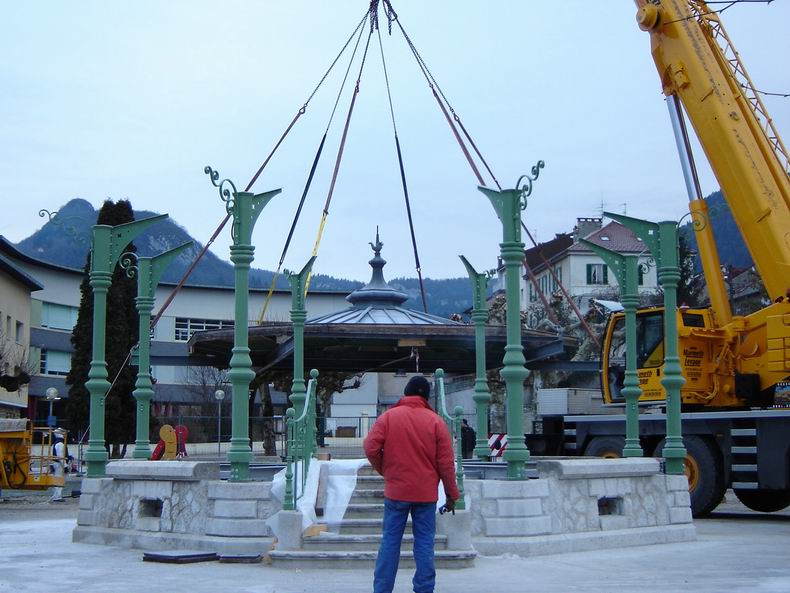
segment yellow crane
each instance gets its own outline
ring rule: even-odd
[[[650,34],[650,45],[669,110],[690,201],[689,205],[711,306],[668,312],[678,316],[680,359],[686,382],[682,389],[684,440],[687,450],[686,466],[694,515],[704,515],[717,506],[729,486],[748,507],[761,511],[774,511],[790,506],[790,409],[777,409],[775,393],[790,377],[790,157],[717,12],[700,0],[636,0],[638,27]],[[749,315],[733,316],[685,125],[684,111],[695,131],[772,303]],[[643,404],[660,404],[666,397],[660,382],[663,372],[662,307],[638,311],[638,364]],[[564,416],[566,446],[577,453],[618,457],[622,452],[623,416]],[[623,404],[619,389],[624,351],[622,312],[611,316],[603,341],[601,377],[604,403]],[[645,453],[660,456],[665,428],[662,414],[640,415],[640,435]]]

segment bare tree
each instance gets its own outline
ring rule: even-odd
[[[29,383],[32,375],[35,371],[36,364],[29,357],[29,348],[18,342],[15,337],[9,336],[0,326],[0,387],[10,392],[18,391],[23,386]]]

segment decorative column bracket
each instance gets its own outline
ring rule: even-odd
[[[640,446],[639,431],[639,416],[638,401],[641,395],[639,384],[636,356],[637,349],[636,320],[636,312],[639,304],[638,285],[638,255],[624,255],[581,238],[580,243],[588,247],[602,259],[613,271],[620,288],[621,299],[625,312],[626,350],[626,365],[624,383],[622,391],[626,404],[626,425],[625,446],[623,452],[623,457],[640,457],[644,454]],[[608,379],[604,368],[604,380]]]
[[[500,373],[506,385],[508,447],[502,457],[508,463],[507,474],[509,480],[526,480],[525,465],[531,456],[525,442],[524,419],[524,382],[530,373],[525,366],[525,360],[521,338],[520,303],[519,293],[520,271],[524,256],[524,244],[521,240],[521,212],[526,209],[527,199],[532,193],[533,185],[545,163],[540,160],[531,170],[531,175],[523,175],[516,183],[517,189],[495,191],[483,186],[477,187],[490,201],[502,224],[503,240],[500,244],[500,253],[506,269],[506,315],[507,343],[503,360],[504,366]]]
[[[105,225],[94,225],[91,252],[89,278],[94,300],[93,315],[92,355],[86,387],[90,393],[89,432],[88,446],[85,457],[88,477],[104,477],[108,456],[105,446],[105,411],[104,402],[110,387],[105,357],[106,353],[106,318],[107,294],[110,287],[114,268],[127,245],[152,225],[165,219],[168,215],[164,214],[115,226]]]
[[[194,243],[191,241],[152,257],[137,257],[137,266],[138,294],[135,300],[139,321],[139,341],[136,348],[138,372],[133,395],[137,401],[135,450],[133,456],[137,459],[149,459],[151,455],[149,431],[150,402],[153,396],[152,382],[150,370],[150,344],[151,314],[155,301],[155,292],[164,272],[175,259]],[[125,256],[120,259],[123,266]],[[127,273],[134,269],[129,266]]]
[[[476,376],[475,380],[473,400],[476,406],[476,440],[474,452],[475,456],[483,460],[489,460],[490,452],[488,445],[488,423],[489,409],[491,398],[486,377],[486,339],[485,332],[488,315],[486,298],[488,279],[486,273],[478,273],[464,256],[460,254],[460,258],[466,269],[472,285],[473,303],[471,318],[475,327]]]
[[[217,188],[227,213],[232,216],[231,232],[233,243],[230,249],[230,258],[234,266],[234,291],[235,297],[234,320],[234,341],[228,377],[232,385],[232,432],[228,457],[231,466],[230,481],[245,481],[249,479],[249,465],[252,460],[249,436],[249,410],[248,406],[249,386],[255,375],[248,345],[249,313],[248,309],[249,287],[249,269],[254,257],[255,248],[252,244],[252,232],[261,212],[273,197],[280,193],[281,189],[258,194],[237,191],[234,183],[228,179],[219,180],[219,173],[207,165],[203,171],[209,175],[212,185]]]
[[[293,327],[293,374],[290,400],[294,406],[296,417],[301,416],[306,396],[306,390],[304,376],[304,326],[306,318],[306,309],[305,304],[307,283],[317,256],[312,256],[299,273],[295,273],[288,270],[284,271],[291,287],[292,305],[290,314]]]
[[[681,404],[681,387],[685,383],[678,355],[677,298],[677,288],[680,278],[678,250],[677,221],[663,221],[655,223],[618,214],[603,212],[605,216],[619,222],[631,230],[650,250],[658,265],[658,281],[664,292],[664,375],[660,381],[666,392],[666,441],[663,451],[663,456],[666,460],[666,472],[670,474],[684,474],[686,452],[682,437]]]

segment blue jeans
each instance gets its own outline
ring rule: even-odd
[[[412,581],[414,593],[433,593],[435,584],[434,549],[436,503],[414,503],[385,499],[382,542],[378,554],[374,574],[374,593],[392,593],[399,563],[401,542],[408,516],[411,512],[414,538],[414,545],[413,549],[416,566],[416,570]]]

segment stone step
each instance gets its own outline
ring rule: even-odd
[[[340,534],[367,534],[374,535],[381,534],[383,525],[383,518],[344,518],[339,525]],[[407,520],[405,533],[411,533],[411,517]]]
[[[359,468],[357,472],[357,476],[369,476],[378,477],[383,479],[384,478],[369,465],[366,465]]]
[[[375,566],[377,551],[322,551],[316,550],[280,551],[275,549],[268,554],[273,566],[279,567],[316,569],[321,568],[333,569],[356,568],[366,568],[371,569]],[[441,569],[459,569],[473,566],[476,555],[476,551],[458,551],[436,550],[435,555],[435,567]],[[415,563],[412,551],[401,551],[399,568],[413,568]]]
[[[384,499],[384,494],[383,489],[356,489],[352,494],[350,501],[352,503],[362,504],[369,503],[383,503]]]
[[[355,519],[356,518],[376,518],[380,520],[383,518],[384,510],[384,502],[379,502],[377,503],[352,503],[347,506],[344,517]]]
[[[303,538],[303,546],[305,550],[343,551],[377,551],[382,538],[382,534],[345,534],[323,533],[316,536],[307,537]],[[446,550],[447,542],[447,535],[435,535],[435,550]],[[402,547],[412,549],[414,539],[412,534],[404,534]]]
[[[384,488],[384,481],[383,477],[377,476],[357,476],[356,489],[361,490],[374,490],[383,492]]]

